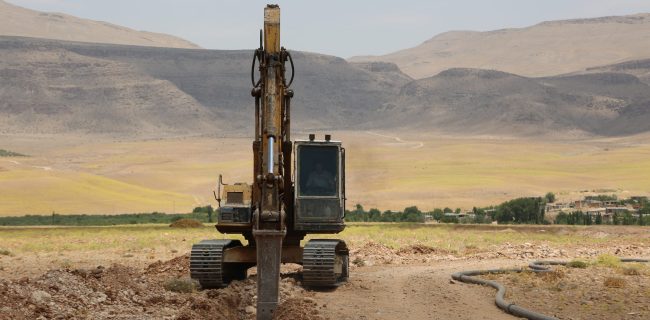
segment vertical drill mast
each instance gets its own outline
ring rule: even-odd
[[[281,196],[292,194],[284,188],[291,185],[291,172],[285,172],[286,164],[290,163],[290,151],[283,147],[289,141],[289,132],[285,129],[288,122],[288,102],[290,98],[287,94],[284,64],[289,54],[280,45],[280,8],[276,5],[268,5],[264,11],[263,45],[256,53],[256,57],[260,62],[260,81],[254,84],[253,94],[256,98],[256,143],[254,155],[255,171],[255,182],[252,202],[257,206],[254,213],[253,234],[256,244],[258,267],[258,288],[257,319],[270,319],[278,303],[280,266],[282,254],[282,244],[286,231],[285,218],[287,214]]]

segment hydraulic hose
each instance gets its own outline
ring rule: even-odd
[[[452,279],[466,283],[484,285],[489,286],[497,290],[495,297],[495,302],[498,307],[508,313],[516,316],[534,320],[558,320],[558,318],[551,316],[535,312],[516,305],[505,300],[506,287],[495,281],[480,279],[475,277],[480,275],[493,274],[516,273],[527,271],[525,268],[513,268],[511,269],[499,269],[477,270],[463,271],[452,274]],[[549,265],[567,265],[567,261],[537,260],[530,263],[528,267],[530,271],[541,273],[551,271]],[[650,262],[648,259],[632,258],[621,258],[620,262]]]

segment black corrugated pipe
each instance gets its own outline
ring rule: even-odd
[[[499,269],[477,270],[463,271],[452,274],[452,279],[466,283],[485,285],[495,288],[497,292],[495,296],[495,302],[498,307],[506,312],[516,316],[526,318],[532,320],[558,320],[558,318],[551,316],[535,312],[518,306],[505,300],[504,296],[506,292],[506,287],[499,283],[494,281],[480,279],[475,277],[480,275],[491,274],[518,273],[528,270],[524,268],[514,268],[512,269]],[[529,263],[529,270],[533,272],[551,272],[549,265],[565,265],[569,262],[563,261],[540,260]],[[650,262],[648,259],[632,258],[621,258],[620,262]]]

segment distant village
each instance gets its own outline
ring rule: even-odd
[[[543,221],[536,223],[556,224],[637,224],[642,218],[643,209],[645,211],[650,203],[648,196],[635,196],[619,200],[615,195],[598,195],[596,196],[586,196],[581,200],[577,200],[566,202],[560,202],[553,199],[535,197],[521,198],[540,203],[540,207],[530,207],[524,210],[538,211],[543,217]],[[499,207],[488,207],[464,212],[459,209],[453,212],[449,210],[444,212],[444,217],[440,220],[430,213],[426,213],[424,217],[425,221],[472,223],[497,223],[495,216],[498,215]],[[492,219],[484,219],[480,216],[488,217]]]
[[[623,216],[628,214],[635,218],[639,218],[640,212],[644,205],[648,203],[648,196],[635,196],[625,199],[618,199],[614,196],[586,196],[583,200],[579,200],[570,202],[560,202],[546,203],[545,208],[545,219],[550,222],[555,221],[557,216],[563,213],[568,214],[577,212],[581,212],[589,218],[595,221],[596,218],[602,219],[602,224],[610,224],[614,223],[614,217],[619,216]]]

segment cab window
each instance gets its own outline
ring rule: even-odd
[[[338,189],[338,148],[335,146],[309,146],[303,145],[298,148],[299,182],[299,196],[336,196]]]

